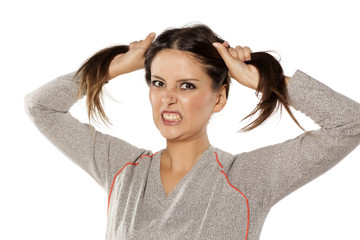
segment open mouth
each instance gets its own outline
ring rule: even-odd
[[[183,117],[178,113],[174,112],[164,112],[161,114],[163,123],[167,125],[175,125],[180,123]]]

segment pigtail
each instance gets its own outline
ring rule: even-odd
[[[102,88],[108,81],[108,69],[111,62],[118,54],[126,53],[129,49],[129,46],[125,45],[120,45],[107,48],[101,50],[88,59],[83,64],[75,74],[74,79],[78,76],[80,76],[80,86],[78,90],[78,99],[82,98],[82,93],[86,91],[86,101],[88,117],[90,124],[90,119],[96,120],[99,116],[107,126],[106,122],[112,125],[103,108],[103,93]]]
[[[301,126],[292,113],[289,107],[289,101],[287,89],[285,79],[282,68],[278,60],[268,53],[264,52],[255,52],[251,54],[251,60],[244,62],[250,64],[256,67],[259,73],[259,81],[257,89],[255,94],[259,99],[259,93],[261,93],[261,97],[259,102],[253,111],[248,115],[242,119],[242,121],[252,116],[257,112],[259,112],[259,116],[252,122],[240,130],[243,131],[249,131],[259,126],[274,113],[280,109],[280,115],[282,112],[282,108],[283,106],[294,121],[301,129],[307,133],[309,133]]]

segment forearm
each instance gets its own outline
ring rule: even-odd
[[[33,115],[37,112],[32,110],[35,108],[39,108],[39,110],[44,111],[60,112],[65,113],[71,108],[71,106],[77,102],[78,91],[80,83],[79,78],[73,79],[75,72],[73,72],[68,74],[61,76],[49,82],[29,93],[25,96],[24,101],[26,111],[29,115]],[[82,91],[82,96],[86,95]]]
[[[320,82],[299,70],[293,75],[294,81],[291,80],[288,84],[288,89],[291,106],[309,116],[316,123],[322,127],[326,127],[326,131],[333,127],[339,127],[346,123],[353,121],[360,121],[360,104],[357,102],[335,91],[321,82]]]

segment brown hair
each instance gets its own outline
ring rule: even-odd
[[[103,122],[107,125],[107,123],[111,123],[109,119],[106,115],[102,105],[103,99],[103,93],[102,89],[103,85],[107,83],[107,79],[108,69],[111,62],[115,56],[122,53],[126,53],[129,49],[129,46],[124,45],[106,48],[101,50],[95,54],[84,63],[77,71],[74,76],[74,79],[79,76],[81,81],[80,86],[78,90],[78,99],[82,98],[82,93],[86,91],[86,105],[87,105],[89,124],[91,119],[95,120],[100,117]]]
[[[145,54],[145,78],[148,85],[150,84],[151,68],[152,61],[157,53],[164,49],[175,49],[187,52],[194,56],[202,65],[207,73],[213,79],[213,89],[218,90],[226,83],[226,97],[228,97],[230,84],[230,80],[227,67],[217,50],[213,47],[212,42],[218,42],[223,43],[224,41],[211,30],[208,26],[201,24],[191,26],[169,29],[165,31],[157,37]],[[252,122],[241,129],[243,131],[249,131],[259,126],[274,113],[283,106],[298,126],[307,133],[293,115],[289,107],[288,95],[283,70],[279,62],[271,54],[264,52],[255,52],[251,54],[251,60],[244,62],[255,66],[259,73],[260,77],[256,92],[256,97],[261,91],[261,97],[259,102],[253,111],[242,120],[242,121],[254,115],[259,111],[259,116]],[[102,98],[102,87],[106,82],[110,61],[117,55],[128,51],[129,47],[125,45],[121,45],[104,49],[98,52],[84,63],[77,72],[76,75],[81,75],[81,83],[79,91],[79,98],[82,91],[86,89],[88,113],[89,121],[96,116],[96,110],[105,124],[109,121],[101,104]]]

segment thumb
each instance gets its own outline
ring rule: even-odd
[[[222,44],[218,42],[214,42],[213,45],[217,50],[220,55],[223,59],[227,65],[229,64],[232,59],[232,57],[228,51],[223,44]]]
[[[153,32],[151,33],[144,39],[143,44],[143,48],[148,49],[151,45],[156,35],[156,34],[157,33]]]

